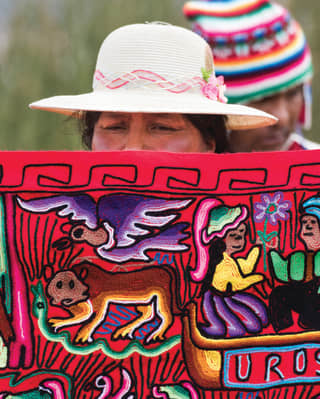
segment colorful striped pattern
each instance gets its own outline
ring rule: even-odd
[[[245,3],[241,0],[209,1],[192,1],[188,3],[184,9],[184,12],[187,17],[191,18],[200,15],[198,14],[210,16],[228,17],[240,15],[251,12],[270,0],[247,0]]]
[[[312,76],[312,64],[310,51],[302,29],[285,8],[268,0],[212,0],[210,1],[191,1],[186,3],[184,7],[184,14],[193,21],[193,30],[202,36],[211,46],[214,56],[216,74],[224,76],[227,87],[226,94],[230,103],[244,103],[270,96],[294,86],[308,82]]]

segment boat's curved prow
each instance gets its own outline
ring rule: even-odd
[[[221,351],[202,348],[196,345],[192,338],[192,329],[196,324],[196,305],[192,303],[188,308],[189,315],[183,315],[183,333],[182,342],[185,361],[190,376],[198,386],[204,389],[219,389],[221,385],[222,355]],[[197,332],[200,333],[197,328]]]

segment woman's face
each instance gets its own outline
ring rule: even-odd
[[[215,142],[214,140],[209,144],[205,142],[200,131],[185,117],[181,114],[133,113],[103,112],[96,123],[93,131],[92,146],[92,151],[125,150],[143,150],[156,151],[179,152],[215,152]]]
[[[226,253],[231,256],[232,254],[243,250],[245,246],[246,224],[242,223],[235,229],[233,229],[227,232],[225,239],[226,249]]]

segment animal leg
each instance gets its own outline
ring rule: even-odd
[[[140,316],[131,322],[122,327],[117,329],[114,333],[113,336],[114,339],[122,338],[126,338],[127,336],[131,339],[133,339],[133,332],[143,324],[153,319],[155,315],[154,316],[153,306],[151,302],[150,304],[142,305],[137,306],[136,310],[140,313]]]
[[[169,298],[166,296],[162,295],[162,293],[158,293],[156,296],[156,300],[157,312],[158,316],[161,318],[161,322],[159,328],[155,331],[147,338],[147,342],[150,342],[152,340],[164,340],[165,338],[165,334],[166,332],[173,322],[173,318],[171,310]]]
[[[87,320],[92,314],[92,307],[90,303],[91,302],[81,302],[77,304],[69,307],[68,309],[71,313],[73,317],[65,318],[50,318],[48,321],[49,325],[54,328],[55,332],[56,331],[60,328],[68,326],[73,325],[79,324]]]
[[[92,313],[93,317],[90,321],[90,322],[82,326],[77,333],[75,338],[75,342],[77,343],[81,343],[92,342],[92,335],[95,330],[100,324],[103,320],[107,312],[108,305],[108,301],[106,297],[105,301],[100,303],[97,311]],[[93,305],[94,309],[98,307]]]

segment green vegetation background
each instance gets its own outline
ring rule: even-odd
[[[92,76],[99,47],[106,35],[119,26],[132,23],[150,21],[165,21],[175,24],[190,27],[189,23],[182,15],[183,0],[11,0],[11,13],[5,22],[6,28],[0,39],[0,123],[1,129],[0,150],[53,150],[57,149],[74,150],[81,149],[77,123],[61,115],[39,111],[28,110],[28,104],[36,100],[54,95],[77,94],[91,91]],[[320,85],[318,77],[320,51],[319,36],[320,0],[279,0],[288,7],[303,26],[312,49],[315,67],[315,77],[313,83],[314,102],[313,107],[313,129],[305,133],[307,137],[320,142],[320,113],[317,109],[320,95]],[[0,15],[6,6],[5,0],[0,0]]]

